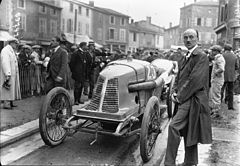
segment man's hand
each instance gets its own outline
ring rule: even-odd
[[[179,101],[177,97],[177,93],[173,93],[171,96],[173,102],[178,103],[179,103]]]
[[[6,81],[10,80],[11,76],[12,75],[6,75],[5,78],[5,80],[8,80]]]

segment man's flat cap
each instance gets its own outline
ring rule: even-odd
[[[215,45],[211,47],[210,50],[217,51],[221,52],[222,51],[222,47],[219,45]]]

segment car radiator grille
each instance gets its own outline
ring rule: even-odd
[[[106,92],[104,97],[103,104],[102,108],[103,112],[109,112],[113,113],[118,112],[118,107],[119,109],[118,104],[119,99],[118,95],[119,97],[118,88],[118,80],[119,79],[116,78],[108,80],[107,86],[106,88]]]
[[[118,84],[118,80],[117,78],[113,78],[113,79],[108,80],[104,97],[102,105],[102,111],[104,112],[108,112],[113,113],[118,112],[119,104],[119,97]],[[101,98],[101,93],[103,90],[104,79],[103,78],[99,76],[94,94],[92,99],[89,105],[86,106],[86,109],[89,110],[98,110],[100,106]]]
[[[91,101],[90,102],[86,107],[87,110],[97,110],[99,107],[101,97],[102,87],[103,89],[104,78],[103,78],[99,76],[96,87],[94,94]]]

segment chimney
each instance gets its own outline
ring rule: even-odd
[[[89,5],[93,7],[94,7],[94,1],[89,1]]]
[[[151,23],[151,17],[148,16],[146,19],[146,20],[150,25]]]
[[[134,19],[131,19],[131,24],[133,24],[134,23]]]
[[[172,28],[172,22],[169,23],[169,28]]]
[[[194,0],[194,3],[198,2],[196,1],[198,0]]]

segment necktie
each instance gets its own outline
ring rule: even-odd
[[[188,51],[185,57],[185,58],[187,61],[190,56],[190,52]]]

